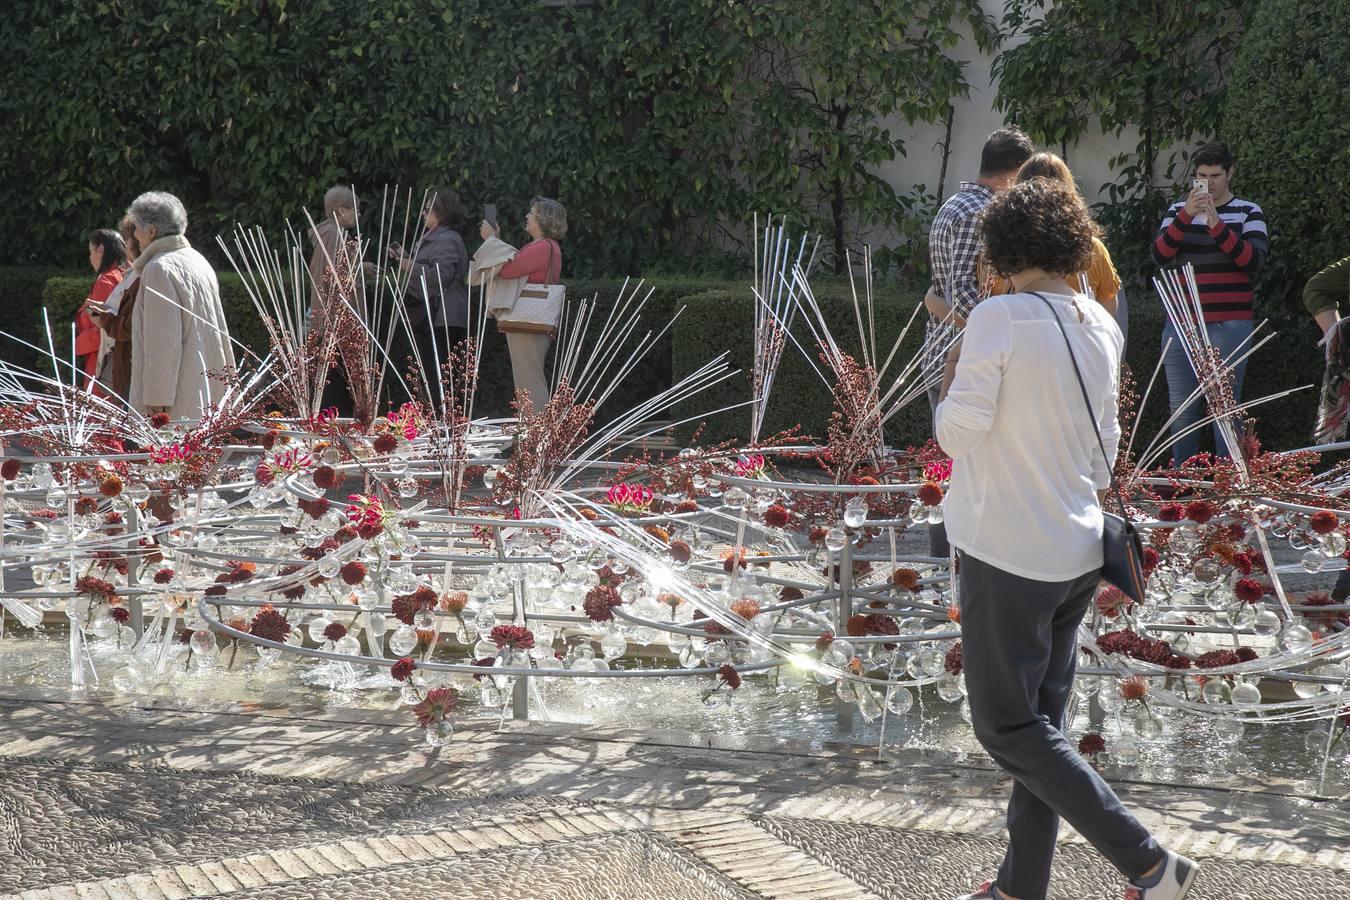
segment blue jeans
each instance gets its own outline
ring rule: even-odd
[[[1170,411],[1176,413],[1198,386],[1198,381],[1175,330],[1170,321],[1164,327],[1162,340],[1165,350],[1164,365],[1168,386]],[[1242,345],[1244,353],[1250,347],[1244,344],[1253,331],[1254,323],[1250,320],[1231,320],[1206,324],[1209,341],[1224,359],[1228,359]],[[1208,412],[1207,402],[1202,395],[1186,406],[1184,412],[1172,423],[1171,432],[1174,436],[1200,421]],[[1199,430],[1177,440],[1172,447],[1172,465],[1174,469],[1199,451]],[[1233,370],[1233,397],[1240,404],[1246,364],[1245,360]],[[1217,454],[1226,457],[1229,453],[1216,427],[1213,431]]]

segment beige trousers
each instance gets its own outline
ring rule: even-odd
[[[528,390],[535,412],[541,410],[546,404],[552,393],[545,372],[545,360],[551,341],[550,335],[515,332],[507,332],[506,336],[511,362],[515,391]]]

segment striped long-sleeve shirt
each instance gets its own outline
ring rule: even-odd
[[[1165,268],[1180,267],[1188,263],[1193,264],[1205,322],[1251,320],[1253,316],[1253,283],[1268,253],[1269,243],[1264,213],[1256,203],[1234,197],[1217,208],[1218,219],[1202,225],[1192,220],[1182,201],[1173,204],[1165,216],[1152,248],[1154,262]]]

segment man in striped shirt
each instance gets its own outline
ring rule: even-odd
[[[1185,199],[1174,203],[1168,210],[1152,248],[1155,263],[1164,268],[1179,268],[1190,262],[1194,269],[1204,325],[1211,345],[1226,359],[1246,352],[1253,327],[1253,283],[1267,255],[1269,246],[1265,217],[1257,203],[1235,197],[1230,187],[1234,159],[1227,145],[1215,141],[1202,147],[1193,158],[1196,181],[1205,181],[1207,190],[1194,186]],[[1171,426],[1173,438],[1172,465],[1176,468],[1198,451],[1198,431],[1176,437],[1202,419],[1206,405],[1203,395],[1188,403],[1199,382],[1170,320],[1163,330],[1164,361],[1172,413],[1184,409]],[[1233,399],[1240,404],[1245,361],[1233,368]],[[1228,450],[1215,429],[1216,452],[1226,457]]]

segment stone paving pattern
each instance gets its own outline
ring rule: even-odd
[[[688,740],[529,723],[463,726],[445,749],[427,748],[404,711],[383,713],[247,708],[218,712],[152,708],[35,689],[12,689],[0,702],[0,892],[27,898],[103,897],[380,898],[395,896],[478,898],[890,898],[948,900],[991,872],[999,859],[1007,780],[986,767],[939,762],[918,753],[878,762],[875,752],[849,748],[818,750],[748,744],[735,747],[695,746]],[[1241,792],[1121,781],[1117,790],[1164,842],[1200,859],[1205,867],[1194,900],[1312,900],[1350,898],[1350,805],[1345,798],[1300,797],[1266,784]],[[1051,891],[1056,900],[1119,900],[1124,883],[1066,826]]]

